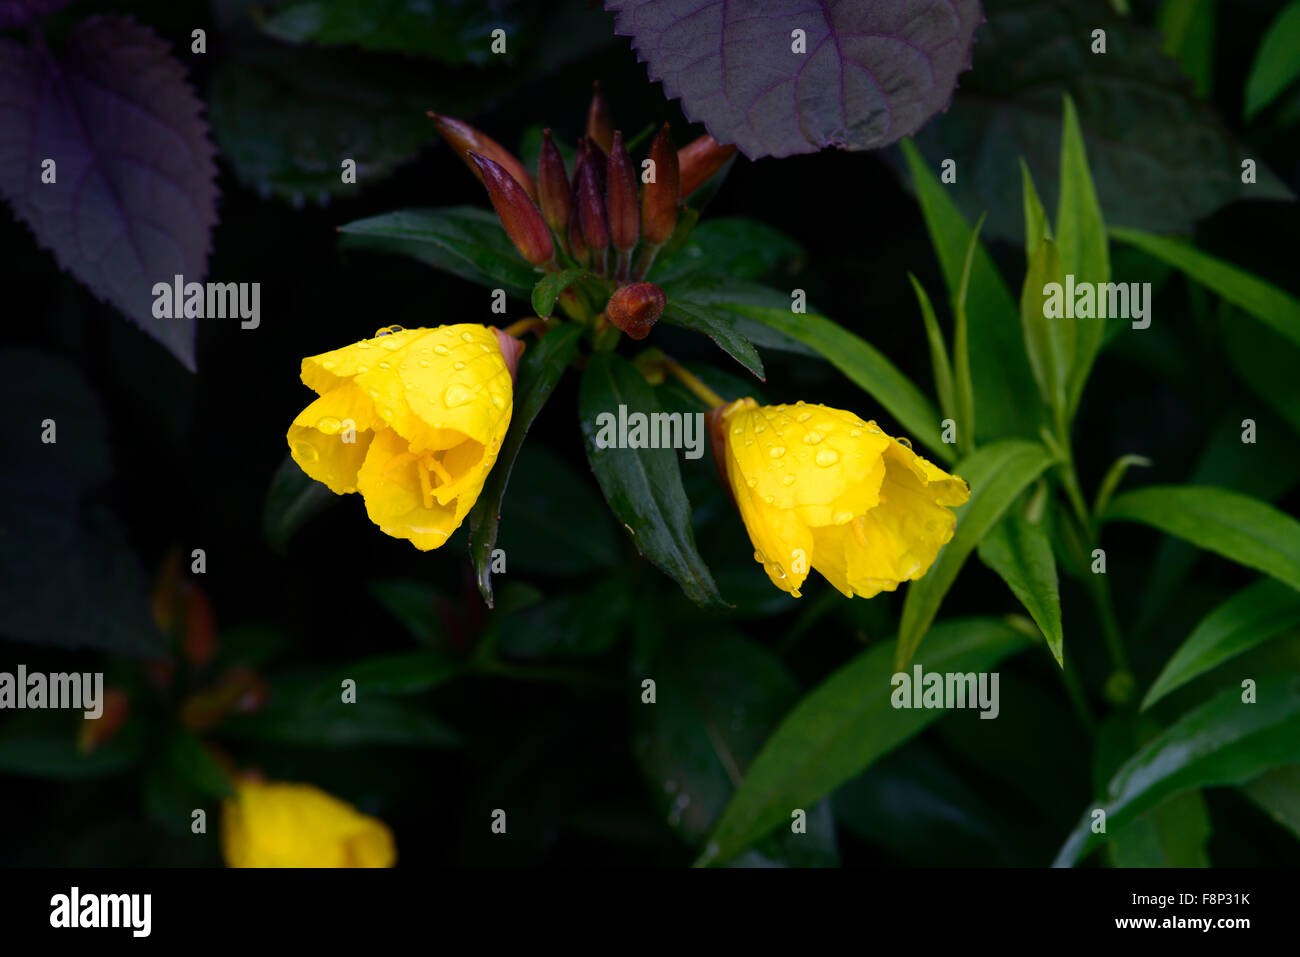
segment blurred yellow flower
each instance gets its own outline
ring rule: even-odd
[[[951,508],[966,503],[970,492],[964,480],[946,473],[913,452],[907,442],[889,437],[873,421],[864,421],[849,412],[806,403],[765,407],[746,397],[722,408],[718,420],[726,475],[760,563],[776,586],[795,596],[813,567],[846,596],[870,597],[925,574],[941,548],[952,536],[956,520]]]
[[[392,867],[397,856],[392,833],[382,821],[358,812],[353,806],[309,785],[265,782],[243,779],[235,782],[235,797],[222,802],[222,848],[226,866],[248,868],[292,867]]]
[[[522,347],[518,341],[483,325],[461,324],[425,329],[384,328],[373,338],[302,360],[301,379],[321,396],[299,414],[286,434],[293,458],[305,473],[338,494],[361,492],[370,519],[390,536],[408,539],[420,550],[440,547],[470,512],[496,459],[512,415],[512,367]]]

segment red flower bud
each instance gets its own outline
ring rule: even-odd
[[[578,212],[576,206],[571,212],[568,227],[568,235],[569,251],[572,256],[579,264],[586,265],[589,260],[589,251],[582,236]]]
[[[572,195],[562,156],[552,138],[550,129],[543,130],[543,142],[538,165],[538,192],[539,204],[544,218],[556,235],[563,236],[567,226],[572,205]]]
[[[471,152],[490,159],[502,167],[521,186],[531,199],[536,199],[537,193],[533,180],[522,163],[508,150],[490,137],[458,119],[440,115],[431,111],[427,114],[435,123],[439,132],[456,153],[479,179],[483,180],[480,170],[467,156]]]
[[[612,117],[598,81],[593,84],[593,95],[588,114],[587,129],[587,135],[607,154],[611,151],[614,133]]]
[[[609,243],[609,231],[606,216],[604,198],[598,186],[594,162],[589,154],[580,171],[576,200],[578,217],[583,238],[587,246],[600,257]]]
[[[636,174],[630,157],[625,149],[620,131],[615,130],[609,155],[606,200],[610,235],[614,247],[620,251],[631,250],[638,241],[640,229]]]
[[[187,581],[182,584],[185,597],[185,623],[182,638],[182,648],[185,659],[192,664],[201,667],[212,660],[217,650],[217,633],[212,606],[205,592],[193,582]]]
[[[736,151],[735,145],[724,146],[718,143],[711,135],[705,134],[678,151],[678,161],[680,172],[680,194],[682,199],[687,198],[719,170]]]
[[[605,314],[608,320],[634,340],[640,340],[646,337],[666,306],[666,297],[662,290],[652,283],[638,282],[619,288],[611,297],[606,307]]]
[[[525,349],[524,342],[500,328],[494,328],[502,355],[513,379],[517,377],[517,371],[520,358]]]
[[[83,720],[80,725],[77,744],[78,750],[84,754],[89,753],[113,738],[124,724],[130,709],[129,699],[124,689],[113,687],[104,689],[101,702],[101,712],[98,719]]]
[[[653,140],[649,152],[649,159],[653,162],[654,180],[644,185],[642,192],[642,233],[648,243],[661,246],[671,235],[677,222],[680,184],[678,155],[674,148],[670,128],[666,123]]]
[[[551,260],[554,249],[550,230],[542,216],[521,185],[496,162],[470,151],[467,156],[477,168],[488,191],[493,206],[509,237],[525,259],[534,265],[541,265]]]

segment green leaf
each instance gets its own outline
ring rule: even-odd
[[[573,592],[545,599],[504,614],[492,616],[493,640],[497,651],[504,657],[515,659],[583,658],[597,656],[609,650],[619,638],[633,609],[630,588],[625,576],[617,574]]]
[[[1300,764],[1280,767],[1267,772],[1242,787],[1244,793],[1278,823],[1300,838]]]
[[[1112,238],[1132,245],[1184,272],[1189,278],[1214,292],[1229,302],[1238,306],[1296,344],[1300,344],[1300,301],[1283,290],[1237,267],[1209,255],[1185,243],[1130,229],[1112,227],[1109,232]]]
[[[178,730],[170,735],[167,746],[167,763],[174,775],[188,784],[198,793],[213,798],[224,798],[234,795],[231,783],[226,773],[195,734]]]
[[[639,552],[681,585],[684,592],[699,605],[724,604],[708,569],[695,547],[690,504],[683,489],[677,452],[669,448],[635,448],[601,447],[596,443],[600,432],[598,417],[608,415],[619,421],[621,408],[649,416],[660,410],[652,388],[630,362],[610,352],[593,354],[582,377],[579,402],[581,423],[588,458],[605,497],[618,520],[628,529]]]
[[[286,456],[272,478],[264,508],[262,525],[263,535],[269,546],[280,555],[285,553],[290,540],[299,527],[339,499],[327,486],[312,479],[304,473],[292,457]]]
[[[534,286],[531,296],[532,307],[539,317],[550,318],[554,310],[556,300],[569,286],[581,279],[588,278],[590,274],[583,268],[570,268],[555,272],[546,273]]]
[[[439,720],[403,700],[376,693],[367,694],[359,687],[355,703],[345,703],[341,700],[342,688],[336,686],[334,695],[324,700],[319,693],[321,677],[312,680],[283,678],[271,681],[274,692],[267,706],[258,712],[226,719],[218,728],[219,734],[294,745],[330,749],[371,746],[454,748],[460,745],[460,737]]]
[[[790,819],[791,808],[806,808],[942,716],[941,710],[895,708],[891,702],[894,671],[889,643],[880,643],[840,668],[798,702],[763,746],[712,833],[700,863],[724,862]],[[924,652],[923,666],[929,672],[979,672],[989,670],[1006,656],[1027,646],[1026,637],[1002,623],[991,619],[961,619],[937,625]]]
[[[1242,382],[1281,415],[1296,434],[1300,437],[1300,389],[1295,388],[1295,370],[1300,367],[1300,351],[1295,344],[1284,339],[1271,329],[1251,318],[1244,318],[1235,310],[1229,310],[1221,324],[1227,355]]]
[[[339,669],[335,674],[321,682],[316,695],[316,702],[323,706],[338,701],[342,680],[349,679],[355,681],[358,696],[375,694],[388,695],[407,695],[431,690],[465,673],[469,669],[465,662],[442,651],[427,650],[368,658]]]
[[[1272,579],[1264,579],[1238,592],[1203,618],[1165,666],[1142,702],[1141,709],[1145,710],[1191,679],[1248,650],[1287,631],[1300,627],[1300,591]]]
[[[342,247],[403,254],[464,279],[490,287],[503,287],[525,296],[530,295],[539,275],[518,253],[493,212],[475,207],[448,207],[439,209],[412,209],[393,212],[355,221],[340,227]]]
[[[1105,811],[1108,831],[1115,831],[1172,796],[1194,788],[1245,784],[1271,768],[1300,762],[1300,688],[1294,675],[1274,675],[1258,680],[1255,702],[1243,702],[1243,688],[1234,685],[1190,712],[1128,760],[1110,780],[1105,801],[1096,808],[1088,808],[1058,854],[1053,866],[1074,866],[1096,845],[1099,836],[1092,832],[1094,809]]]
[[[670,827],[691,846],[702,845],[745,776],[745,772],[777,723],[799,698],[799,686],[771,653],[733,631],[721,630],[704,641],[689,640],[686,635],[667,633],[644,672],[655,677],[656,699],[654,705],[638,705],[633,711],[633,750],[653,800]]]
[[[942,461],[949,462],[953,459],[951,447],[942,442],[937,411],[923,393],[878,351],[868,343],[827,318],[810,313],[801,315],[785,310],[735,304],[734,311],[788,335],[810,346],[884,407],[912,437],[913,441],[922,443]]]
[[[308,0],[304,2],[280,3],[260,25],[266,33],[285,42],[351,46],[365,49],[426,56],[448,64],[473,63],[482,66],[500,57],[491,52],[489,40],[493,28],[504,28],[512,38],[521,35],[517,11],[482,4],[476,0],[430,3],[407,0]]]
[[[994,527],[979,544],[979,556],[982,562],[998,574],[1024,606],[1043,633],[1058,664],[1063,667],[1063,638],[1058,576],[1052,548],[1043,521],[1033,522],[1020,513],[1012,512]]]
[[[975,431],[975,403],[971,373],[969,337],[969,319],[967,305],[974,255],[979,246],[978,239],[984,220],[982,215],[971,233],[964,260],[958,290],[953,294],[954,334],[953,356],[954,364],[954,395],[958,410],[957,417],[961,423],[959,447],[967,454],[973,447]]]
[[[662,286],[701,274],[723,276],[738,280],[758,280],[779,269],[789,271],[803,256],[803,249],[787,235],[759,221],[741,217],[704,220],[690,232],[689,238],[669,255],[666,247],[654,264],[647,278]]]
[[[734,321],[728,316],[709,306],[678,297],[671,297],[661,318],[666,322],[708,335],[722,349],[759,379],[764,379],[764,368],[761,360],[753,345],[736,330]]]
[[[1163,53],[1179,61],[1187,75],[1192,78],[1197,95],[1209,99],[1213,89],[1214,55],[1214,42],[1216,23],[1215,0],[1164,0],[1157,14],[1156,26],[1164,37]]]
[[[1300,522],[1270,505],[1240,493],[1208,486],[1154,486],[1128,492],[1115,499],[1102,517],[1104,521],[1124,520],[1144,523],[1243,565],[1262,571],[1298,590],[1300,585]]]
[[[1031,259],[1044,240],[1053,238],[1051,226],[1027,165],[1021,157],[1020,164],[1022,175],[1022,201],[1025,219],[1025,240],[1026,260]]]
[[[370,583],[369,590],[382,607],[402,623],[410,634],[423,644],[434,646],[442,645],[445,640],[444,628],[437,606],[440,596],[433,586],[423,581],[407,580],[383,580]]]
[[[1061,140],[1060,181],[1056,228],[1062,273],[1067,276],[1073,274],[1078,282],[1108,283],[1110,279],[1109,248],[1105,225],[1090,171],[1078,115],[1072,99],[1066,94]],[[1077,319],[1077,342],[1068,376],[1066,413],[1072,417],[1105,334],[1105,320],[1093,317]]]
[[[908,276],[919,304],[927,335],[936,390],[939,400],[941,412],[945,417],[953,417],[956,412],[952,369],[943,336],[931,302],[924,288],[910,271]]]
[[[752,282],[708,274],[698,273],[677,281],[667,282],[662,287],[670,304],[675,298],[688,300],[698,306],[723,311],[730,317],[738,333],[755,345],[803,355],[819,355],[816,351],[788,335],[754,321],[735,310],[743,305],[789,311],[792,301],[790,294]]]
[[[0,734],[0,773],[61,780],[84,780],[118,773],[136,765],[144,754],[145,735],[139,720],[128,720],[109,741],[86,754],[77,747],[77,729],[84,717],[48,711],[39,713],[31,712],[8,718]]]
[[[490,609],[493,603],[491,575],[492,553],[496,543],[501,515],[501,507],[515,459],[534,420],[576,355],[582,332],[582,326],[569,323],[551,328],[526,350],[519,366],[511,421],[497,459],[469,516],[470,552],[475,568],[478,587]]]
[[[1029,260],[1021,297],[1020,314],[1024,346],[1039,392],[1048,408],[1066,411],[1069,378],[1075,359],[1078,335],[1078,321],[1070,316],[1047,317],[1044,289],[1050,282],[1063,286],[1064,274],[1056,242],[1045,238]]]
[[[1293,2],[1283,9],[1267,30],[1257,52],[1246,82],[1244,113],[1248,121],[1274,100],[1300,77],[1300,59],[1296,52],[1300,45],[1300,2]]]
[[[618,548],[613,526],[601,497],[588,474],[580,474],[560,457],[539,443],[525,443],[512,470],[512,487],[502,506],[502,529],[498,544],[507,553],[509,569],[539,572],[549,575],[580,575],[613,567],[618,559]]]
[[[1014,325],[1015,302],[983,245],[975,242],[970,265],[969,286],[965,299],[969,322],[969,344],[972,385],[980,417],[977,439],[1036,434],[1035,420],[1022,398],[1032,392],[1032,376]],[[973,234],[944,185],[939,182],[912,141],[906,139],[900,144],[914,183],[932,245],[939,260],[951,298],[955,299],[961,288]]]
[[[1069,94],[1076,105],[1101,206],[1111,222],[1163,234],[1186,233],[1216,210],[1239,199],[1280,199],[1292,196],[1284,181],[1260,165],[1257,184],[1241,183],[1241,158],[1255,154],[1241,142],[1212,105],[1196,95],[1178,63],[1159,52],[1165,38],[1133,17],[1115,17],[1100,3],[1075,0],[998,0],[986,4],[988,19],[973,50],[974,66],[962,78],[949,111],[917,132],[916,142],[925,157],[959,157],[958,181],[942,187],[970,220],[988,210],[985,239],[1023,240],[1022,210],[1007,200],[1019,186],[1019,157],[1033,170],[1048,210],[1056,207],[1060,153],[1060,112],[1063,95]],[[1105,29],[1107,53],[1091,53],[1092,30]]]
[[[1129,454],[1118,457],[1108,470],[1099,485],[1093,508],[1093,517],[1098,517],[1105,512],[1114,494],[1129,468],[1135,466],[1146,468],[1152,466],[1152,461],[1144,456],[1133,454]]]
[[[967,482],[971,490],[970,502],[960,508],[953,537],[940,551],[934,563],[924,577],[910,583],[902,611],[895,661],[900,671],[910,662],[967,556],[998,521],[1017,496],[1055,460],[1042,445],[1021,440],[1009,439],[982,447],[954,468],[954,472]]]

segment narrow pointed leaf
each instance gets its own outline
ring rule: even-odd
[[[1013,513],[1008,515],[986,535],[979,545],[979,556],[982,562],[998,574],[1024,606],[1043,633],[1056,662],[1063,667],[1063,637],[1058,575],[1050,541],[1043,523],[1031,521],[1023,515]]]

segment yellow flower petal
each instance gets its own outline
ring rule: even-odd
[[[398,330],[302,361],[302,381],[323,394],[296,419],[288,435],[293,456],[307,473],[337,492],[362,491],[369,516],[388,534],[408,539],[424,550],[441,546],[470,511],[497,457],[512,414],[512,379],[495,330],[481,325],[460,324],[427,329]],[[357,425],[356,444],[341,445],[334,420],[352,419]]]
[[[327,485],[336,495],[355,491],[358,470],[364,459],[372,437],[371,429],[375,424],[371,402],[354,384],[346,382],[321,396],[296,417],[287,435],[292,457],[308,476]]]
[[[757,555],[773,583],[796,596],[809,567],[816,569],[844,594],[869,597],[925,574],[941,546],[951,538],[955,519],[949,507],[965,503],[969,493],[964,481],[942,471],[884,433],[876,424],[848,412],[815,405],[761,407],[750,398],[729,405],[721,415],[728,480]]]
[[[221,840],[224,858],[229,867],[391,867],[396,860],[396,848],[390,829],[378,819],[362,814],[351,805],[309,785],[240,780],[235,784],[235,797],[223,800]]]

